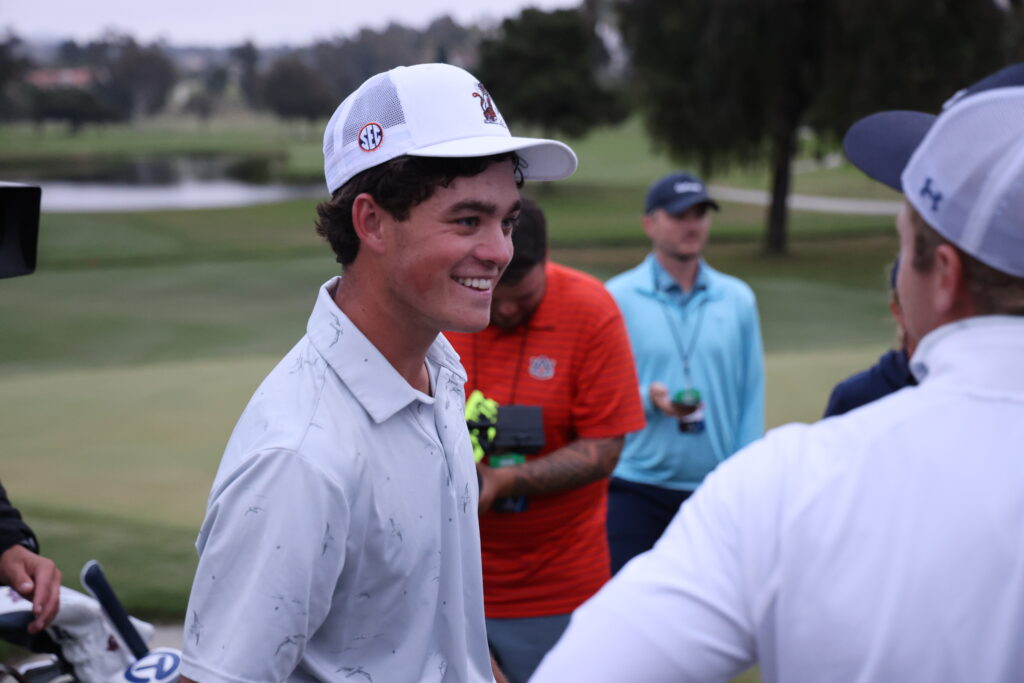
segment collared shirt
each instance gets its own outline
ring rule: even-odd
[[[615,438],[644,426],[628,338],[619,311],[600,281],[584,273],[549,261],[545,265],[548,289],[531,318],[510,331],[492,325],[477,334],[446,334],[460,353],[470,376],[466,390],[478,389],[501,404],[513,403],[542,406],[545,438],[544,448],[527,459],[542,458],[578,439]],[[521,618],[565,614],[572,611],[610,578],[606,525],[607,479],[602,479],[581,487],[529,498],[525,511],[514,513],[488,511],[481,517],[486,609],[488,618]]]
[[[780,427],[723,464],[683,506],[654,550],[633,560],[599,595],[578,610],[567,633],[531,682],[638,680],[647,682],[727,680],[758,660],[765,681],[1019,681],[1024,661],[1024,317],[987,316],[966,319],[934,330],[918,345],[911,363],[920,382],[851,412],[813,424]]]
[[[653,255],[645,259],[645,264],[650,268],[653,290],[662,293],[668,302],[680,307],[685,307],[688,303],[697,293],[707,291],[709,284],[708,266],[703,259],[699,259],[697,272],[692,287],[688,290],[684,290],[676,279],[670,275]]]
[[[763,351],[756,300],[750,288],[738,279],[720,272],[701,260],[693,288],[685,293],[651,253],[640,265],[609,280],[607,286],[622,312],[631,340],[648,427],[627,436],[615,476],[631,481],[678,490],[694,490],[711,470],[738,450],[764,433],[764,376]],[[654,380],[665,384],[671,393],[692,387],[700,391],[703,402],[706,428],[702,432],[680,433],[676,419],[665,415],[649,401],[649,387]]]
[[[331,681],[342,680],[479,682],[492,680],[484,628],[475,470],[464,417],[464,371],[449,344],[439,335],[426,356],[433,397],[419,392],[408,384],[333,302],[334,279],[321,289],[305,335],[259,387],[231,436],[212,489],[197,546],[200,558],[186,619],[183,674],[203,682]]]

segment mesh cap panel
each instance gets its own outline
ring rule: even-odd
[[[903,172],[902,185],[907,198],[934,229],[966,252],[989,266],[1018,277],[1024,277],[1024,87],[994,89],[964,99],[943,112],[915,151]]]
[[[391,127],[405,123],[404,112],[396,89],[387,74],[381,74],[369,80],[358,92],[343,125],[342,138],[346,145],[355,141],[359,132],[365,124],[372,122],[381,125],[385,131]]]

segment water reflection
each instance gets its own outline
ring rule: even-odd
[[[42,188],[42,209],[43,213],[92,212],[121,212],[175,209],[226,208],[270,203],[298,198],[326,198],[326,187],[320,184],[314,186],[268,185],[256,185],[228,180],[191,180],[169,185],[120,185],[101,183],[83,183],[36,181]]]
[[[42,186],[42,211],[47,212],[104,212],[235,207],[276,202],[296,198],[324,198],[327,191],[321,182],[297,185],[280,182],[285,159],[279,156],[202,155],[120,160],[91,159],[69,163],[65,160],[47,160],[9,165],[0,162],[0,178]]]

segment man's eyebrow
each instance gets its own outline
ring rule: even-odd
[[[469,211],[491,215],[498,213],[498,207],[495,203],[474,199],[467,199],[456,203],[449,207],[448,211],[454,213],[465,211]],[[512,213],[518,211],[521,207],[521,200],[517,200],[509,209],[508,213]]]

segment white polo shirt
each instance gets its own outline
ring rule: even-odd
[[[976,317],[941,327],[923,340],[911,362],[921,384],[816,425],[793,425],[777,429],[721,465],[683,507],[653,550],[635,559],[596,596],[577,611],[565,636],[542,664],[531,683],[725,681],[759,660],[764,681],[959,681],[1012,682],[1024,678],[1024,317]]]
[[[337,278],[321,287],[305,336],[260,385],[233,432],[216,477],[197,544],[200,558],[186,617],[183,674],[203,683],[291,681],[466,682],[492,681],[484,624],[477,506],[478,486],[464,415],[464,372],[452,347],[440,334],[427,355],[433,398],[412,388],[333,302]]]

